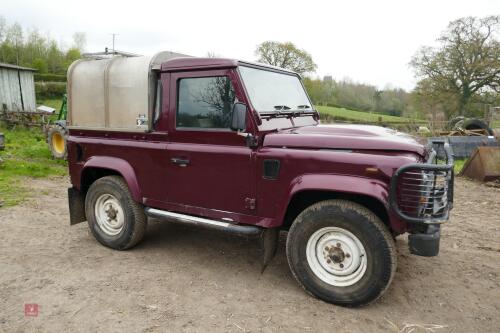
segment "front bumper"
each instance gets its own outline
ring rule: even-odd
[[[398,169],[391,179],[390,196],[390,207],[400,219],[410,224],[409,246],[411,253],[424,256],[435,256],[439,253],[440,224],[449,220],[449,212],[453,206],[453,184],[454,180],[453,157],[450,146],[444,141],[435,140],[431,143],[443,149],[446,157],[443,161],[438,161],[436,151],[432,149],[426,163],[409,164]]]

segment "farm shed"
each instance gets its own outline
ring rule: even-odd
[[[17,66],[9,64],[0,63],[0,111],[23,111],[32,112],[36,110],[36,104],[34,80],[34,75],[35,69]]]

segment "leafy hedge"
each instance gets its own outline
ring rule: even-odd
[[[36,73],[34,75],[34,80],[37,82],[43,81],[44,82],[66,82],[67,78],[66,79],[66,75],[62,74],[44,73],[46,74]]]
[[[37,98],[38,99],[62,98],[62,97],[66,92],[66,82],[35,82],[35,90]]]

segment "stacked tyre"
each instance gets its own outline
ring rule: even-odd
[[[449,128],[455,130],[485,130],[488,134],[489,135],[493,135],[493,131],[492,130],[487,124],[487,123],[482,120],[475,118],[456,117],[449,121]]]

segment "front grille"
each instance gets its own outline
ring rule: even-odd
[[[397,190],[397,204],[403,214],[415,218],[427,220],[443,219],[447,219],[450,204],[448,197],[451,171],[428,170],[410,169],[402,173],[398,179]]]
[[[432,223],[440,223],[446,221],[453,204],[453,160],[449,148],[443,143],[444,147],[448,152],[445,164],[439,164],[437,160],[435,151],[432,151],[427,162],[420,164],[411,164],[398,169],[394,175],[391,182],[391,206],[400,218],[409,222]]]

